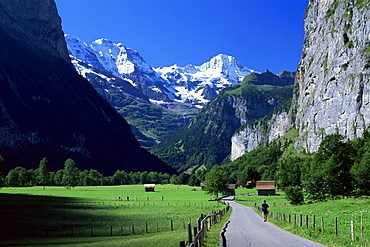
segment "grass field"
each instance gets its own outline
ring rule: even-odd
[[[278,219],[269,218],[269,221],[282,228],[295,234],[314,241],[319,242],[328,246],[370,246],[370,200],[361,198],[351,198],[336,200],[330,200],[326,202],[296,206],[291,206],[285,197],[283,192],[278,192],[281,196],[273,196],[263,197],[255,195],[238,197],[236,202],[252,207],[255,203],[260,206],[265,199],[270,206],[269,210],[273,212],[278,212],[286,215],[291,214],[291,223]],[[354,240],[351,240],[351,221],[354,221]],[[301,214],[303,217],[303,226],[300,227],[298,218]],[[338,235],[335,235],[335,218],[337,218],[337,223]],[[238,189],[237,194],[245,194],[246,190]],[[305,218],[307,214],[309,228],[305,227]],[[293,220],[295,214],[297,221],[295,227]],[[322,231],[322,220],[324,223],[324,231]],[[315,217],[315,229],[313,226],[313,221]],[[247,191],[253,192],[252,189]]]
[[[47,246],[82,246],[82,242],[89,246],[114,246],[177,246],[181,240],[187,240],[187,226],[188,222],[195,224],[197,218],[202,214],[207,214],[214,210],[219,210],[226,207],[222,204],[214,201],[208,201],[209,196],[198,187],[167,185],[156,185],[156,192],[144,192],[144,185],[126,185],[118,186],[77,187],[69,191],[63,187],[48,187],[44,190],[40,187],[18,188],[2,188],[0,196],[1,217],[0,228],[1,246],[17,245],[30,246],[36,246],[41,244]],[[114,201],[114,197],[121,197],[123,201]]]
[[[179,242],[187,239],[187,223],[191,222],[194,226],[196,219],[202,214],[207,214],[214,210],[222,209],[225,205],[212,201],[208,201],[209,196],[198,187],[167,185],[157,185],[156,192],[144,192],[143,185],[124,185],[126,186],[80,187],[68,190],[63,187],[47,187],[44,191],[42,187],[18,188],[4,188],[0,190],[0,239],[0,246],[56,246],[128,246],[132,247],[141,246],[178,246]],[[296,225],[270,217],[269,221],[278,226],[293,233],[328,246],[370,246],[370,200],[351,198],[297,206],[291,206],[284,196],[284,192],[279,192],[279,196],[260,197],[255,195],[237,197],[237,202],[251,207],[255,204],[260,205],[265,198],[270,206],[270,211],[293,215],[308,215],[309,227]],[[223,223],[221,223],[210,230],[206,238],[206,246],[218,246],[218,236]],[[237,189],[237,194],[241,195],[255,193],[255,190]],[[354,240],[351,240],[350,227],[350,221],[354,221]],[[334,232],[334,217],[338,218],[338,236]],[[322,232],[321,223],[322,218],[325,222],[325,230]],[[317,227],[313,228],[313,215],[315,215]],[[123,201],[113,201],[114,197],[122,197]],[[228,220],[226,215],[223,221]],[[125,201],[128,196],[130,201]],[[171,220],[173,229],[171,231]]]

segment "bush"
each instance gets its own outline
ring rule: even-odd
[[[286,197],[286,198],[291,204],[296,205],[300,204],[304,202],[304,197],[303,193],[302,188],[298,187],[289,186],[285,189]]]

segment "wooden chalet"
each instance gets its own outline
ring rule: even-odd
[[[145,193],[146,192],[154,192],[155,190],[155,184],[144,184]]]
[[[257,181],[256,186],[257,192],[258,190],[258,195],[260,196],[275,195],[275,181]]]
[[[235,189],[237,188],[237,184],[228,184],[228,186],[227,191],[226,189],[223,193],[223,195],[230,196],[235,196]]]

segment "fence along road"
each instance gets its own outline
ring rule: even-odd
[[[289,232],[283,230],[268,222],[264,222],[262,217],[257,214],[252,208],[242,205],[232,201],[227,201],[232,208],[233,208],[232,213],[221,234],[223,247],[271,247],[310,247],[325,246],[300,237]]]

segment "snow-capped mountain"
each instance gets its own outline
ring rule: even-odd
[[[79,73],[88,79],[93,74],[96,82],[98,77],[111,87],[117,87],[116,83],[123,80],[129,83],[147,97],[152,103],[165,104],[173,102],[184,103],[189,103],[198,108],[202,107],[216,96],[224,88],[240,82],[242,78],[254,71],[245,67],[233,57],[228,55],[220,54],[214,57],[209,61],[199,66],[189,65],[182,67],[175,65],[169,67],[151,68],[140,55],[137,51],[126,47],[120,43],[115,43],[106,39],[98,39],[89,45],[73,35],[66,35],[65,37],[72,62]]]
[[[104,85],[107,80],[111,90],[113,88],[117,88],[117,83],[122,84],[122,80],[130,83],[135,88],[151,100],[162,102],[169,102],[173,101],[169,98],[170,92],[164,86],[167,82],[163,79],[151,68],[147,64],[137,51],[126,47],[120,43],[115,43],[106,39],[98,39],[89,45],[73,35],[66,35],[65,37],[71,60],[77,71],[91,82],[89,78],[93,76],[97,82],[100,80]],[[124,89],[122,93],[126,93]]]
[[[180,98],[184,102],[196,102],[200,105],[206,104],[216,96],[220,91],[222,89],[238,83],[246,76],[254,71],[245,67],[233,57],[223,54],[219,54],[211,59],[210,61],[199,66],[189,65],[182,67],[175,65],[168,67],[153,68],[154,70],[170,83],[171,87],[177,89],[175,95]]]

